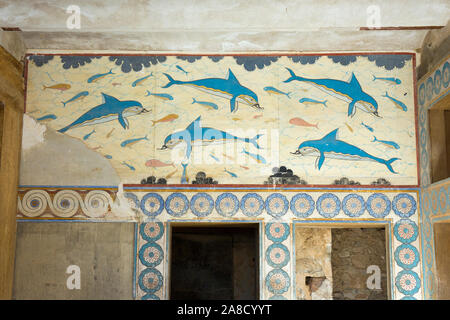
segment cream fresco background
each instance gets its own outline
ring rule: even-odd
[[[100,154],[108,160],[122,183],[134,184],[149,176],[166,179],[169,184],[180,184],[183,170],[178,157],[170,150],[160,150],[166,136],[185,128],[200,115],[202,126],[225,131],[239,136],[252,138],[257,134],[264,134],[257,140],[262,148],[258,149],[251,144],[244,143],[199,147],[194,147],[186,171],[188,183],[193,181],[197,172],[202,171],[221,184],[263,184],[272,173],[272,167],[285,166],[309,184],[331,184],[337,179],[345,177],[363,184],[370,184],[379,178],[384,178],[394,185],[417,185],[417,173],[414,94],[413,83],[413,59],[406,59],[398,66],[387,68],[369,60],[368,57],[348,54],[340,56],[319,56],[309,59],[304,56],[281,56],[259,57],[264,64],[250,64],[248,57],[220,56],[214,59],[207,56],[164,56],[164,61],[142,65],[139,71],[122,72],[123,66],[118,65],[107,56],[100,56],[75,67],[64,68],[60,55],[42,63],[38,62],[43,56],[28,56],[26,113],[49,130],[59,130],[72,122],[89,110],[103,103],[101,92],[122,100],[136,100],[151,112],[129,117],[130,129],[124,130],[117,120],[68,130],[64,135],[80,140],[86,147]],[[320,171],[315,167],[316,157],[301,157],[292,154],[302,141],[320,139],[338,127],[338,139],[354,145],[372,155],[384,159],[401,158],[392,164],[397,174],[393,174],[382,164],[374,162],[326,159]],[[295,81],[284,83],[290,76],[285,67],[291,68],[298,76],[309,78],[323,78],[347,81],[354,72],[363,90],[377,100],[380,119],[357,108],[355,117],[347,117],[348,104],[304,82]],[[176,80],[189,81],[207,78],[227,78],[230,68],[241,84],[256,93],[263,111],[240,103],[236,113],[230,113],[230,101],[187,86],[175,85],[168,88],[161,88],[169,82],[163,72],[170,75]],[[256,162],[254,158],[241,153],[242,147],[265,158],[266,164]],[[396,107],[392,101],[382,95],[386,93],[404,103],[408,108],[406,112]],[[374,135],[379,140],[395,141],[401,148],[394,149],[373,140]],[[90,92],[86,97],[63,105],[62,101],[67,101],[81,91]],[[373,76],[380,77],[394,77],[401,80],[400,85],[385,81],[373,80]],[[307,105],[298,101],[303,98],[326,101],[326,106],[319,103]],[[199,104],[193,104],[193,98],[199,101],[213,102],[218,106],[218,110]],[[121,143],[128,139],[142,138],[146,136],[148,140],[143,139],[130,146],[121,147]],[[87,79],[96,74],[106,73],[113,72],[93,83],[88,83]],[[163,167],[148,167],[146,161],[156,159],[167,165]],[[169,94],[174,100],[167,100],[154,96],[146,96],[147,90],[156,94]],[[294,117],[316,126],[301,126],[289,123]],[[59,84],[70,84],[70,89],[62,90],[47,88]],[[269,93],[264,88],[270,86],[290,95]],[[134,88],[132,82],[149,74],[153,74]],[[172,121],[156,122],[169,115],[174,115]],[[59,158],[68,151],[61,144]],[[54,115],[51,119],[37,120],[47,115]],[[373,128],[373,133],[363,126],[361,122]],[[62,172],[47,172],[51,175],[67,174]],[[21,184],[26,184],[27,177],[21,177]],[[296,57],[304,57],[300,62],[294,62]],[[182,147],[178,154],[184,155]]]

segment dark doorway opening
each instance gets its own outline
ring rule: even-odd
[[[259,275],[259,257],[258,224],[239,224],[234,223],[214,226],[205,225],[191,226],[176,225],[172,227],[170,285],[170,300],[211,300],[215,299],[228,300],[248,300],[259,299],[258,279]]]

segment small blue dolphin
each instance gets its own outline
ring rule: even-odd
[[[271,86],[268,86],[264,88],[264,91],[268,92],[269,94],[273,93],[274,94],[285,95],[289,98],[291,98],[290,96],[291,92],[286,93],[276,88]]]
[[[387,91],[383,96],[382,94],[382,96],[387,98],[391,100],[394,104],[397,107],[402,110],[406,112],[407,110],[407,106],[402,102],[388,95]]]
[[[63,100],[62,104],[63,102],[64,107],[69,103],[85,97],[90,94],[89,93],[88,91],[83,91],[79,93],[74,96],[68,100],[64,102]]]
[[[365,112],[378,116],[378,105],[374,98],[363,91],[353,72],[349,82],[332,79],[310,79],[298,76],[290,69],[286,68],[292,76],[283,82],[287,83],[296,80],[294,81],[306,82],[329,94],[334,96],[349,103],[348,108],[348,116],[353,117],[357,107]]]
[[[396,149],[398,149],[401,147],[396,143],[392,141],[382,140],[377,139],[374,135],[374,140],[371,142],[379,142],[383,144],[388,147]]]
[[[132,87],[136,87],[139,84],[147,79],[153,75],[153,73],[152,73],[148,75],[143,77],[136,80],[132,83]]]
[[[397,84],[401,84],[401,80],[397,78],[391,77],[377,77],[373,75],[373,81],[378,80],[382,80],[388,82]]]
[[[127,117],[136,115],[149,111],[144,108],[140,102],[132,100],[125,101],[121,101],[116,98],[102,92],[104,103],[97,106],[91,109],[85,113],[76,120],[67,126],[57,131],[63,133],[70,129],[78,127],[87,126],[112,121],[118,119],[119,122],[124,129],[128,129],[129,125]]]
[[[199,101],[194,98],[192,98],[193,100],[192,104],[196,104],[195,103],[209,107],[213,109],[218,110],[218,106],[214,103],[206,101]]]
[[[393,158],[386,160],[371,155],[359,148],[355,146],[340,140],[337,140],[337,133],[338,129],[335,129],[319,140],[308,140],[301,143],[298,148],[293,154],[304,156],[317,156],[316,167],[320,170],[324,162],[326,157],[343,160],[368,161],[374,161],[385,165],[391,173],[396,173],[391,165],[395,161],[401,159],[397,158]]]
[[[97,81],[101,79],[110,74],[115,74],[111,71],[113,70],[111,68],[110,71],[106,73],[98,74],[91,76],[87,81],[88,83],[92,83]]]

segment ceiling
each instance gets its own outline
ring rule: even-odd
[[[421,47],[425,35],[430,29],[445,26],[450,15],[450,0],[430,0],[426,1],[406,0],[379,1],[373,0],[306,0],[300,1],[274,0],[196,0],[192,1],[180,0],[86,0],[82,1],[70,0],[0,0],[0,28],[20,28],[25,47],[30,51],[80,50],[113,51],[166,51],[208,52],[289,51],[315,52],[326,51],[412,51]],[[65,11],[71,5],[78,5],[80,9],[80,29],[68,29],[66,23],[71,14]],[[376,21],[378,11],[380,29],[370,30],[371,21]]]

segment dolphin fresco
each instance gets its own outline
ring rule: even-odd
[[[309,83],[312,85],[325,92],[349,103],[347,115],[353,117],[356,111],[356,107],[365,112],[378,116],[378,104],[373,97],[363,91],[356,77],[353,72],[349,82],[332,79],[310,79],[298,76],[291,69],[286,68],[292,76],[283,82],[287,83],[293,81],[297,81]]]
[[[221,97],[225,98],[230,100],[230,106],[231,112],[236,112],[238,108],[238,103],[246,104],[257,109],[263,109],[259,104],[257,95],[251,90],[246,87],[241,85],[231,70],[232,69],[228,69],[228,79],[214,78],[208,78],[190,81],[184,81],[174,80],[169,74],[165,73],[163,74],[168,78],[169,82],[161,88],[168,88],[174,85],[179,85],[190,86],[202,91]]]
[[[293,154],[304,156],[317,156],[316,167],[320,170],[324,162],[326,157],[335,159],[361,161],[373,161],[385,165],[390,172],[396,173],[392,167],[392,163],[397,160],[401,160],[398,158],[392,158],[388,160],[382,159],[369,154],[363,150],[355,146],[343,141],[337,139],[338,128],[325,135],[322,139],[316,140],[309,140],[302,142]]]
[[[79,127],[92,125],[112,121],[117,119],[124,129],[129,129],[129,124],[127,118],[128,117],[148,112],[142,105],[140,102],[132,100],[125,101],[121,101],[116,98],[102,92],[104,102],[101,104],[89,110],[72,123],[57,131],[63,133],[70,129]]]

